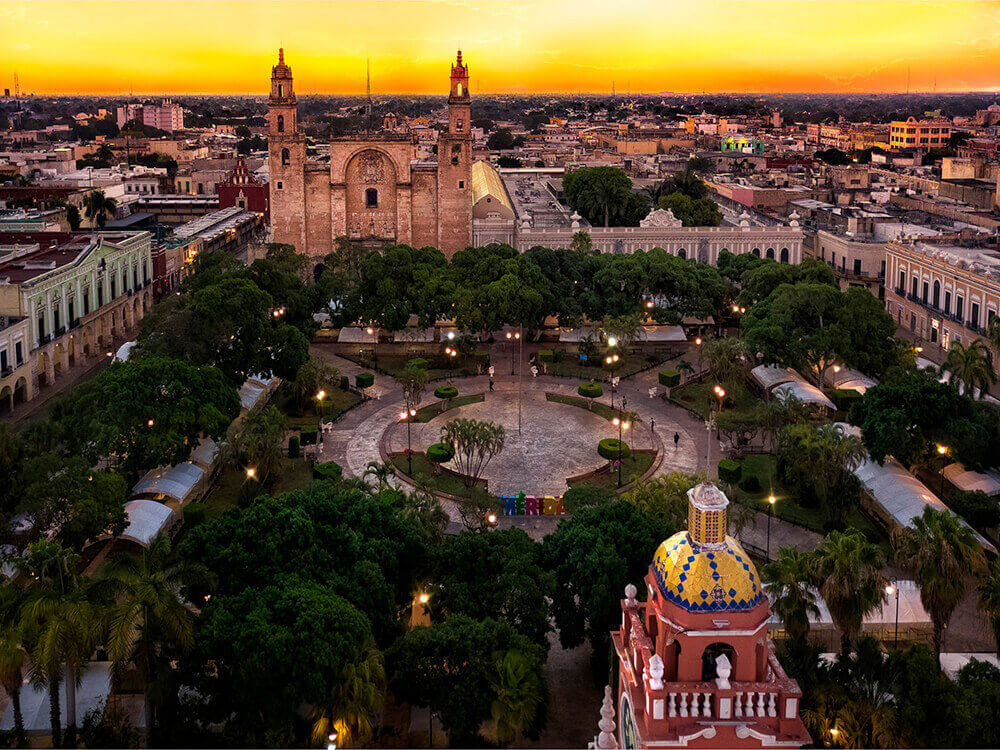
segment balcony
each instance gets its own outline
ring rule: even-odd
[[[55,329],[55,333],[54,334],[57,338],[65,334],[67,330],[65,326],[60,326]]]
[[[80,324],[80,318],[76,317],[78,318],[74,318],[70,321],[69,328],[72,329],[77,328]]]
[[[44,345],[50,342],[52,337],[48,334],[42,334],[39,338],[39,344]]]

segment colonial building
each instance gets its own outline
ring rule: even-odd
[[[29,356],[29,322],[27,317],[20,317],[0,315],[0,415],[7,413],[17,404],[33,398],[34,389]]]
[[[259,179],[248,168],[244,158],[240,156],[235,167],[225,180],[216,185],[216,192],[218,196],[220,209],[236,207],[261,214],[266,224],[270,219],[270,199],[268,183]]]
[[[72,366],[106,354],[117,343],[134,334],[137,324],[152,304],[151,238],[148,232],[60,233],[0,234],[0,316],[28,318],[27,343],[36,385],[50,385]]]
[[[268,115],[269,176],[273,241],[291,244],[312,258],[320,258],[333,250],[337,238],[346,237],[379,247],[391,243],[438,247],[448,256],[472,244],[472,146],[468,70],[459,51],[451,70],[447,129],[439,134],[437,159],[417,159],[417,142],[412,134],[389,131],[364,132],[331,141],[328,162],[307,157],[306,139],[299,127],[291,67],[284,63],[283,50],[279,50],[278,63],[272,70]]]
[[[664,541],[656,551],[646,578],[646,601],[638,601],[636,586],[626,586],[621,629],[611,635],[620,664],[618,688],[618,742],[621,748],[685,747],[692,748],[792,748],[811,742],[799,714],[801,692],[796,682],[784,674],[766,630],[771,611],[753,563],[737,541],[727,534],[727,497],[713,484],[705,482],[689,490],[689,528]]]

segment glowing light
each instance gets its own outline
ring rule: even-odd
[[[617,426],[620,424],[620,420],[618,417],[614,417],[612,421],[613,425]]]
[[[608,346],[613,347],[617,345],[617,338],[614,336],[609,336],[607,340],[607,342]]]
[[[702,339],[701,337],[697,337],[695,340],[696,345],[700,346],[702,343]]]
[[[429,600],[429,594],[425,592],[421,592],[418,597],[419,604],[427,604]]]
[[[886,594],[892,596],[895,592],[895,588],[890,584],[885,586],[885,590]]]
[[[950,449],[946,446],[942,445],[938,444],[940,445],[937,445],[937,451],[939,455],[946,455]]]
[[[399,416],[400,420],[406,420],[407,416],[408,416],[406,411],[402,411]]]
[[[455,334],[453,331],[449,331],[447,335],[447,337],[449,340],[453,340],[455,338]]]
[[[154,425],[154,421],[153,419],[149,419],[147,422],[147,426],[151,427]]]
[[[251,467],[249,467],[246,471],[246,475],[248,479],[253,479],[255,476],[255,469]]]
[[[369,335],[373,335],[374,333],[374,329],[371,327],[367,327],[366,329],[366,333]]]
[[[325,390],[320,390],[317,394],[317,398],[318,400],[322,400],[325,396],[326,395]]]
[[[767,499],[769,504],[773,506],[776,502],[776,498],[772,493]]]

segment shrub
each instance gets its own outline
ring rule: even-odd
[[[588,485],[582,485],[569,488],[563,495],[563,501],[565,510],[570,513],[576,513],[586,508],[606,505],[616,498],[616,494],[607,488]]]
[[[674,370],[661,370],[658,374],[658,378],[660,385],[668,388],[672,388],[678,386],[680,381],[680,375],[678,371]]]
[[[340,386],[339,384],[340,389],[345,391],[349,390],[350,385],[349,384],[349,378],[346,376],[341,376],[340,379]]]
[[[949,502],[951,509],[964,518],[971,526],[979,528],[991,528],[1000,524],[1000,505],[997,498],[992,498],[982,491],[955,491],[952,495]]]
[[[628,458],[631,454],[631,450],[626,442],[611,438],[607,438],[600,441],[598,445],[598,452],[601,457],[611,461]]]
[[[458,391],[457,387],[448,385],[442,385],[435,389],[434,394],[435,397],[441,399],[451,399],[458,396]]]
[[[593,381],[581,383],[578,388],[578,394],[586,398],[592,399],[600,397],[603,393],[602,385]]]
[[[554,351],[550,350],[538,350],[538,359],[542,362],[550,363],[555,361]]]
[[[316,444],[318,436],[318,425],[306,425],[301,428],[301,445],[311,445]]]
[[[747,492],[756,492],[760,490],[760,484],[758,476],[754,474],[749,474],[751,475],[744,476],[739,483],[740,488]]]
[[[316,464],[313,468],[313,476],[318,479],[325,480],[335,480],[341,478],[343,471],[341,466],[335,462],[331,461],[326,463]]]
[[[374,373],[362,372],[356,375],[355,380],[356,386],[362,389],[370,387],[374,384]]]
[[[300,439],[298,435],[293,435],[289,437],[288,446],[288,454],[289,458],[299,458],[301,454],[300,449]]]
[[[429,445],[426,451],[426,455],[429,460],[435,463],[442,464],[447,462],[453,458],[454,454],[454,449],[452,445],[448,443],[440,442]]]
[[[185,525],[191,528],[197,526],[206,520],[207,516],[207,508],[204,504],[198,503],[192,503],[184,507],[183,514]]]
[[[742,472],[742,464],[737,461],[729,459],[722,459],[718,465],[718,476],[721,481],[733,484],[739,484]]]
[[[838,410],[843,411],[849,411],[854,403],[856,403],[862,398],[862,394],[857,391],[849,389],[835,389],[831,395],[831,399],[835,404]]]
[[[407,363],[407,367],[411,367],[419,369],[425,369],[429,366],[429,362],[427,359],[418,357],[410,359]]]

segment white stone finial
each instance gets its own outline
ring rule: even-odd
[[[636,598],[637,594],[637,588],[632,584],[628,584],[625,588],[626,606],[632,608],[636,606],[637,602]]]
[[[664,670],[664,664],[662,659],[659,655],[655,655],[650,659],[649,666],[650,688],[654,690],[662,690],[664,686],[663,680]]]
[[[725,654],[720,654],[715,661],[716,678],[717,686],[721,689],[730,689],[729,677],[731,674],[731,662]]]
[[[610,685],[606,685],[601,710],[601,719],[598,725],[601,731],[596,740],[595,747],[601,750],[617,750],[618,744],[615,734],[615,730],[616,726],[614,720],[615,713],[612,689]]]

